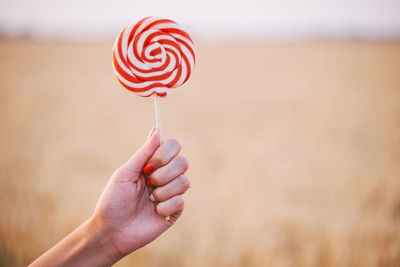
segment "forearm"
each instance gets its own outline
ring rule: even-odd
[[[110,266],[122,257],[121,253],[117,250],[109,238],[104,234],[94,218],[91,218],[81,225],[70,234],[48,251],[37,259],[30,265],[31,267],[42,266]]]

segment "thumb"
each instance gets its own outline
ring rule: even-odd
[[[150,132],[148,139],[146,141],[139,150],[136,151],[136,152],[124,165],[129,168],[129,171],[134,175],[136,176],[133,177],[138,177],[140,173],[141,173],[144,166],[148,161],[160,145],[160,136],[159,129],[153,127],[153,128]]]

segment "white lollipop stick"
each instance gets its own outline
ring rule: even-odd
[[[159,107],[158,94],[156,93],[154,93],[154,104],[155,108],[156,124],[156,128],[160,129],[159,130],[160,140],[160,144],[161,142],[161,129],[160,112]]]
[[[154,95],[155,117],[156,115],[156,126],[159,130],[160,142],[160,144],[162,139],[161,134],[161,128],[160,113],[159,106],[158,95],[156,92]],[[170,220],[170,216],[166,216],[165,219],[169,221]]]

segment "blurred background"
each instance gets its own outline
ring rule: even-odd
[[[184,153],[192,164],[189,170],[192,187],[186,195],[186,211],[176,225],[151,244],[123,259],[117,266],[400,266],[400,2],[396,0],[277,1],[267,0],[227,1],[185,1],[181,0],[157,1],[0,0],[0,266],[22,266],[29,263],[60,240],[90,216],[102,190],[113,171],[143,143],[154,122],[152,99],[141,98],[122,88],[114,78],[111,62],[113,40],[125,25],[151,14],[174,19],[192,34],[197,50],[197,64],[195,72],[185,86],[172,91],[161,103],[163,135],[180,138]]]

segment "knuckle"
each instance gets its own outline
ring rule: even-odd
[[[174,148],[179,151],[182,147],[182,145],[178,139],[174,138],[170,138],[165,141],[167,141],[169,146]]]
[[[160,201],[162,201],[162,193],[160,189],[159,188],[155,188],[157,189],[154,189],[152,193],[155,200],[159,202]]]
[[[183,196],[180,195],[176,197],[176,205],[178,209],[179,210],[183,210],[184,208],[184,200]]]
[[[163,216],[167,215],[165,213],[164,215],[164,210],[162,204],[160,203],[156,205],[156,209],[157,213]]]
[[[118,167],[116,170],[115,170],[113,175],[116,176],[122,175],[120,174],[124,172],[124,170],[123,166]]]
[[[152,183],[157,186],[161,185],[162,181],[161,177],[156,173],[153,173],[150,177]]]
[[[122,177],[127,176],[128,172],[127,173],[127,168],[123,165],[119,167],[114,171],[113,176],[116,177]]]
[[[183,155],[179,155],[178,154],[177,159],[179,163],[185,171],[189,168],[189,163],[186,157],[182,156]]]
[[[159,155],[155,155],[153,159],[152,158],[153,163],[157,166],[162,166],[166,163],[164,159],[160,156]]]
[[[185,191],[186,190],[189,188],[190,182],[188,178],[189,177],[183,176],[181,176],[180,181],[181,184]]]

